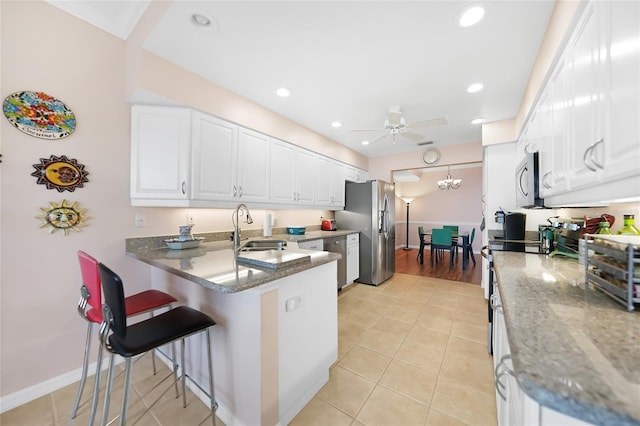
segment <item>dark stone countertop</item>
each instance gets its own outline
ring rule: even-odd
[[[556,256],[493,251],[494,261],[516,379],[526,394],[540,404],[570,416],[595,424],[640,425],[640,312],[628,312],[626,308],[601,292],[585,285],[585,268],[577,260]]]
[[[295,263],[288,267],[275,269],[246,264],[238,260],[234,255],[232,242],[221,239],[218,235],[200,234],[195,237],[204,236],[205,240],[196,248],[177,250],[168,249],[162,240],[177,237],[173,236],[134,238],[125,240],[125,251],[127,255],[218,292],[231,293],[246,290],[340,259],[340,254],[299,249],[296,241],[304,240],[305,236],[296,236],[284,234],[275,235],[266,239],[285,239],[291,243],[287,245],[286,254],[307,254],[310,261]],[[321,238],[321,236],[306,236],[307,239]],[[261,237],[255,237],[251,239],[265,239]],[[328,231],[314,231],[319,233]]]

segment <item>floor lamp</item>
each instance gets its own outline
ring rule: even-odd
[[[409,246],[409,206],[411,202],[416,198],[412,197],[401,197],[401,198],[406,204],[406,244],[403,250],[408,251],[412,249]]]

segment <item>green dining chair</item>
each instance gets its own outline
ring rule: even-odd
[[[451,230],[452,238],[452,245],[454,245],[456,258],[457,258],[458,254],[458,248],[459,248],[458,244],[458,240],[457,236],[459,235],[459,226],[457,225],[445,225],[444,224],[443,229],[449,229]],[[454,234],[457,237],[453,237]]]
[[[417,259],[422,265],[424,262],[424,249],[426,245],[427,245],[431,243],[425,241],[426,238],[423,226],[418,226],[418,234],[420,243],[419,250],[417,255]]]
[[[438,257],[444,258],[444,251],[449,250],[449,265],[450,269],[453,268],[454,252],[455,248],[452,242],[452,234],[451,229],[433,229],[431,239],[431,261],[433,265],[434,253],[435,250],[436,265],[438,261]]]
[[[476,265],[476,261],[474,255],[472,245],[474,240],[475,234],[475,228],[473,228],[469,238],[468,241],[468,245],[464,246],[463,247],[463,254],[466,249],[470,256],[474,266]]]

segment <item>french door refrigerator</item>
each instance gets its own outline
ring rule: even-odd
[[[360,235],[359,259],[360,275],[357,281],[365,284],[378,285],[390,278],[395,273],[395,188],[393,184],[379,180],[371,180],[363,183],[347,182],[345,186],[345,210],[335,212],[336,225],[338,229],[359,231]]]

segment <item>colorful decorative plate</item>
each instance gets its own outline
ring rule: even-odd
[[[10,123],[19,130],[29,135],[43,139],[60,139],[69,136],[76,128],[76,119],[74,113],[61,101],[42,92],[24,91],[11,94],[3,101],[3,112]]]
[[[43,220],[40,226],[42,228],[49,226],[52,234],[60,230],[66,236],[70,230],[79,232],[84,223],[87,218],[86,214],[86,210],[79,207],[77,202],[68,201],[63,199],[60,203],[50,202],[48,207],[41,207],[42,214],[36,218]]]
[[[45,184],[47,189],[55,189],[59,192],[68,191],[72,192],[77,188],[83,188],[84,182],[88,182],[88,178],[86,177],[89,173],[84,170],[85,166],[79,163],[74,159],[68,159],[65,155],[59,156],[51,155],[49,159],[40,158],[40,164],[32,164],[36,170],[30,175],[37,177],[37,184]]]

